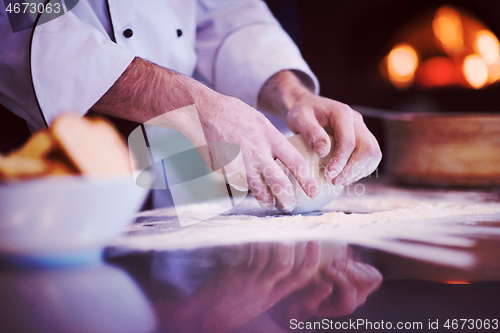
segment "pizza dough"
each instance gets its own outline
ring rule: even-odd
[[[307,173],[312,173],[318,183],[320,194],[314,199],[309,198],[302,189],[296,179],[286,167],[282,163],[279,159],[276,160],[277,164],[281,167],[290,180],[292,184],[296,198],[296,204],[295,209],[288,213],[296,214],[309,212],[317,210],[329,203],[343,193],[343,186],[339,185],[334,185],[331,183],[326,181],[324,177],[324,171],[328,162],[331,158],[333,154],[333,138],[330,137],[332,148],[327,156],[323,157],[319,157],[310,147],[301,134],[298,134],[288,138],[289,142],[297,149],[306,160],[308,167]],[[280,211],[285,212],[279,203],[276,206]]]

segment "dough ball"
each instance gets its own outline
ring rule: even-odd
[[[295,178],[279,159],[276,160],[277,164],[281,167],[291,182],[293,187],[296,198],[296,204],[295,209],[290,212],[285,212],[294,214],[311,212],[319,209],[326,205],[343,193],[343,186],[339,185],[334,185],[324,179],[324,171],[328,162],[331,158],[333,154],[333,147],[328,155],[324,157],[319,157],[310,147],[301,134],[297,134],[287,139],[298,150],[305,159],[308,166],[308,170],[299,170],[302,172],[312,173],[318,184],[320,194],[314,199],[309,198],[302,189]],[[277,207],[280,211],[284,212],[280,204],[277,202]],[[330,143],[333,145],[333,138],[330,136]]]

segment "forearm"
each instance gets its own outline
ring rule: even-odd
[[[135,58],[121,76],[90,110],[96,112],[113,116],[137,122],[143,123],[155,117],[170,111],[193,104],[198,105],[204,103],[209,99],[215,98],[217,93],[193,79],[161,67],[140,58]]]
[[[284,207],[294,208],[295,199],[290,181],[275,162],[274,158],[279,158],[287,168],[292,169],[292,173],[308,196],[316,195],[318,191],[316,181],[309,175],[303,175],[296,171],[307,167],[304,158],[263,115],[239,100],[216,92],[188,77],[173,72],[136,57],[126,70],[109,90],[90,110],[142,123],[147,123],[157,126],[167,127],[181,132],[197,147],[202,147],[212,142],[227,142],[237,144],[241,151],[241,156],[225,167],[229,181],[238,186],[250,188],[260,203],[268,209],[274,205],[276,199]],[[201,148],[200,153],[207,164],[211,166],[218,165],[220,161],[216,161]],[[246,178],[245,185],[236,180],[241,177]],[[264,181],[263,170],[268,170]],[[183,107],[194,105],[196,109]]]
[[[260,92],[258,100],[258,108],[269,113],[282,117],[286,117],[291,108],[301,99],[306,96],[313,94],[314,92],[303,83],[303,82],[296,74],[289,70],[283,70],[274,75],[265,83]]]

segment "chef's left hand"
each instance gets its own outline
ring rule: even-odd
[[[346,104],[316,95],[302,83],[295,74],[290,71],[281,71],[273,76],[264,86],[259,97],[259,107],[265,111],[273,112],[286,117],[288,125],[293,132],[302,134],[308,142],[311,148],[321,157],[328,155],[331,145],[328,133],[334,138],[333,155],[327,166],[325,174],[325,179],[336,185],[348,185],[372,173],[378,165],[382,156],[378,142],[366,126],[361,115]]]
[[[347,105],[339,102],[310,93],[301,98],[288,113],[287,122],[291,130],[296,133],[301,133],[309,143],[312,149],[320,156],[326,156],[330,151],[331,144],[328,133],[334,138],[333,155],[326,168],[325,177],[327,181],[331,181],[335,185],[348,185],[372,173],[378,165],[381,159],[381,152],[376,139],[366,126],[361,115]]]

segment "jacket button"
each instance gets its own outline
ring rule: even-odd
[[[123,31],[123,33],[124,37],[129,38],[133,36],[133,31],[131,29],[127,29]]]
[[[183,33],[181,29],[177,29],[177,36],[180,37],[181,37]]]

